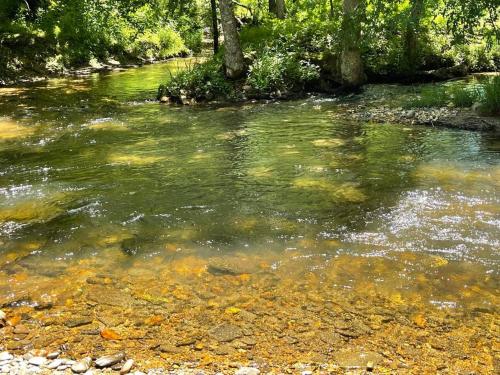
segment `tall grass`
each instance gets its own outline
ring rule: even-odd
[[[476,103],[479,104],[478,109],[479,114],[490,115],[500,115],[500,75],[496,75],[483,83],[477,83],[468,85],[464,87],[456,87],[447,88],[443,86],[427,87],[422,90],[416,97],[409,100],[404,104],[404,108],[421,108],[444,107],[451,104],[455,107],[464,108],[468,108],[473,107]]]
[[[485,114],[494,115],[500,115],[500,75],[495,75],[489,82],[484,85],[484,96],[480,107],[480,111]]]

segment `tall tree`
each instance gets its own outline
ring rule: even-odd
[[[341,71],[342,84],[347,87],[355,88],[360,86],[364,83],[365,77],[363,64],[360,47],[361,37],[361,23],[365,13],[365,0],[343,0],[342,38]]]
[[[219,33],[218,26],[217,11],[216,0],[210,0],[211,2],[211,10],[212,24],[213,42],[213,46],[214,54],[218,53],[219,47]]]
[[[236,79],[241,77],[245,72],[245,64],[237,27],[237,22],[234,13],[232,0],[219,0],[219,6],[221,14],[221,20],[224,37],[224,57],[226,76],[231,79]]]
[[[284,19],[286,14],[286,9],[285,0],[269,0],[269,12],[274,14],[278,19]]]
[[[285,19],[286,13],[286,9],[285,0],[276,0],[276,15],[278,19]]]
[[[424,11],[424,0],[411,0],[411,4],[409,17],[404,36],[404,54],[403,59],[404,69],[409,75],[416,72],[418,65],[418,39],[421,27],[421,21]]]

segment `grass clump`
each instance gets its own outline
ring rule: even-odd
[[[416,97],[409,100],[404,106],[406,108],[423,108],[442,107],[446,106],[450,103],[451,97],[446,88],[439,86],[436,87],[424,88]]]
[[[479,109],[481,113],[491,115],[500,115],[500,75],[496,75],[488,82],[484,86],[484,94]]]
[[[456,86],[452,87],[439,86],[424,88],[416,97],[409,100],[403,105],[406,108],[423,108],[444,107],[450,105],[459,108],[476,108],[480,114],[489,115],[500,115],[500,75],[496,75],[484,82],[470,84],[459,87]]]

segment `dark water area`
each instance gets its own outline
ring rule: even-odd
[[[30,314],[49,300],[51,314],[36,312],[29,322],[42,321],[54,313],[61,326],[53,332],[66,333],[65,318],[89,309],[108,318],[93,319],[98,329],[113,328],[123,339],[119,344],[134,353],[159,340],[161,329],[178,329],[169,342],[181,336],[193,337],[203,347],[196,352],[217,358],[220,341],[211,329],[218,324],[254,325],[251,335],[236,335],[232,344],[248,336],[257,342],[230,348],[224,359],[261,358],[275,365],[310,359],[312,354],[329,357],[325,348],[347,348],[362,341],[371,352],[397,352],[388,336],[398,337],[395,323],[406,327],[410,342],[423,331],[438,329],[450,315],[461,328],[471,314],[486,314],[469,327],[473,331],[454,333],[457,342],[467,342],[471,353],[487,343],[470,343],[472,335],[492,335],[491,321],[498,317],[498,269],[500,242],[500,139],[494,134],[391,124],[376,124],[334,120],[332,115],[341,110],[336,100],[319,97],[287,102],[253,103],[231,107],[211,106],[180,107],[161,105],[153,101],[157,84],[187,63],[182,60],[125,71],[79,78],[63,78],[21,87],[0,89],[0,305],[13,314]],[[483,352],[481,359],[452,361],[456,366],[487,373],[494,361]],[[130,338],[138,320],[147,326],[143,347]],[[431,356],[425,368],[434,369],[443,361],[439,354],[418,351],[418,356]],[[31,346],[60,344],[61,337],[50,336],[42,342],[30,341]],[[75,357],[92,344],[83,339],[73,345]],[[317,347],[312,344],[326,328],[334,332]],[[352,328],[354,320],[366,327],[348,335],[342,321]],[[183,348],[171,356],[185,359],[193,353]],[[269,322],[269,315],[279,310],[279,322]],[[208,317],[192,316],[209,308]],[[183,323],[173,328],[176,315]],[[267,337],[274,330],[287,333]],[[127,315],[117,322],[109,317]],[[400,355],[409,363],[411,354]],[[405,317],[386,320],[386,315]]]

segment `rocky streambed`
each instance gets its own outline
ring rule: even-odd
[[[132,268],[105,270],[93,260],[85,260],[86,267],[73,268],[43,277],[33,277],[30,294],[15,293],[1,302],[4,313],[0,343],[1,354],[0,371],[6,373],[47,373],[51,371],[70,373],[124,373],[129,370],[153,374],[161,373],[226,374],[252,375],[260,373],[344,374],[365,372],[402,374],[415,373],[493,373],[495,357],[499,354],[496,297],[485,289],[485,280],[467,290],[470,298],[466,308],[457,308],[456,302],[439,299],[439,279],[430,279],[423,274],[415,276],[417,291],[405,293],[382,289],[368,280],[357,283],[350,289],[334,287],[347,272],[391,268],[397,273],[404,269],[386,261],[346,257],[331,263],[320,277],[313,272],[304,272],[304,265],[293,261],[283,261],[279,270],[274,270],[265,258],[249,260],[243,256],[230,259],[205,259],[187,256],[165,264],[152,261],[135,261]],[[430,257],[423,262],[436,273],[450,265],[442,258]],[[435,305],[426,303],[421,297],[434,289]],[[14,277],[26,277],[25,284],[32,277],[16,265],[18,273]],[[148,272],[150,262],[154,264],[155,273]],[[466,281],[467,274],[455,276]],[[38,272],[45,266],[39,263]],[[313,261],[305,269],[312,269]]]

